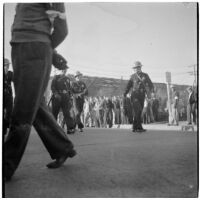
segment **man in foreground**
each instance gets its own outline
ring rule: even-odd
[[[72,157],[76,155],[72,142],[66,137],[63,130],[57,123],[53,116],[49,111],[45,103],[43,96],[49,80],[51,70],[53,50],[64,40],[68,33],[65,15],[64,3],[19,3],[16,7],[16,13],[12,29],[12,37],[11,41],[12,49],[12,61],[14,73],[15,100],[12,117],[10,129],[7,139],[4,146],[4,164],[3,174],[5,180],[10,180],[18,166],[25,150],[32,126],[33,125],[45,146],[51,157],[51,158],[55,160],[47,165],[48,168],[57,168],[61,166],[68,157]]]

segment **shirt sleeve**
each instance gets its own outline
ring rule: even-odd
[[[56,17],[54,21],[54,29],[51,37],[52,43],[52,45],[53,49],[54,49],[62,43],[68,34],[68,29],[67,22],[66,18],[62,19],[58,17]],[[52,3],[52,9],[60,12],[65,13],[65,8],[64,3]]]

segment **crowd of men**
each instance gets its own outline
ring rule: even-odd
[[[86,97],[85,99],[84,108],[82,116],[82,119],[86,127],[109,128],[116,124],[117,128],[120,128],[120,125],[131,124],[133,123],[133,114],[131,102],[130,95],[125,98],[122,96],[104,97],[106,96],[100,97],[102,96],[92,97]],[[145,98],[144,109],[143,107],[141,118],[142,118],[142,122],[146,124],[153,122],[158,121],[158,116],[159,102],[157,98],[156,99],[154,93],[152,99]]]

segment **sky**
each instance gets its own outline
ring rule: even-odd
[[[177,84],[192,85],[194,81],[194,76],[187,73],[194,70],[193,64],[197,64],[197,22],[196,3],[168,2],[170,3],[155,2],[139,3],[133,2],[121,3],[123,2],[109,3],[98,2],[89,3],[83,2],[79,3],[65,3],[68,28],[69,28],[69,33],[66,39],[56,50],[67,59],[69,67],[68,72],[73,74],[77,71],[81,72],[85,75],[92,76],[128,79],[133,72],[132,68],[135,61],[139,61],[143,64],[142,71],[148,74],[153,82],[166,83],[165,72],[171,72],[172,84]],[[5,3],[4,42],[4,56],[10,59],[11,48],[9,43],[11,38],[11,26],[13,22],[15,11],[15,3]],[[52,69],[52,74],[57,73]]]

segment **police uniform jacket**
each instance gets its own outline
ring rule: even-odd
[[[69,95],[71,91],[71,88],[70,81],[69,77],[61,75],[56,75],[52,81],[51,90],[52,88],[52,93],[55,94],[60,94],[60,95],[68,93]]]
[[[72,83],[72,90],[74,94],[80,94],[80,96],[78,97],[84,98],[85,95],[88,95],[88,91],[86,85],[83,81],[76,81]]]
[[[126,95],[130,90],[131,88],[132,90],[132,96],[138,97],[136,96],[140,95],[145,96],[145,93],[149,94],[151,90],[152,91],[154,87],[152,82],[149,77],[148,74],[141,72],[139,73],[135,73],[133,74],[128,82],[124,95]]]

